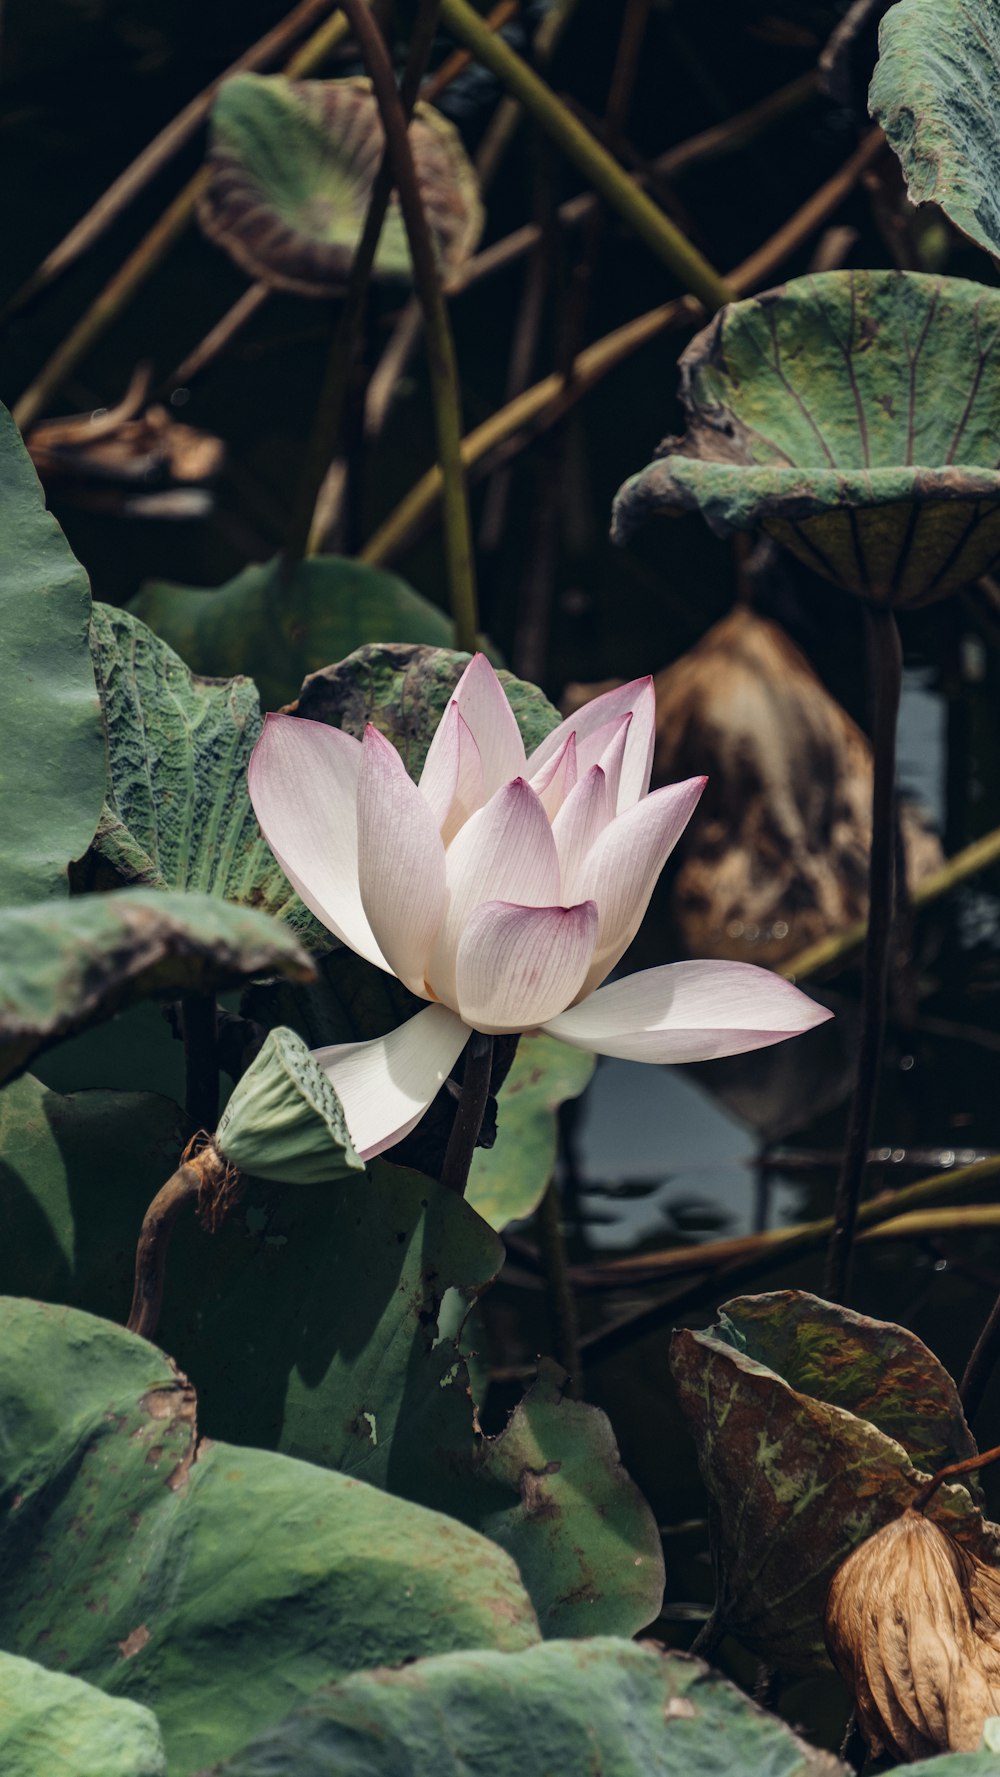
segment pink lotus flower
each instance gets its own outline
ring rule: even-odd
[[[366,1159],[398,1142],[415,1126],[452,1069],[473,1029],[494,1035],[542,1028],[566,1043],[602,1054],[656,1063],[703,1060],[768,1046],[823,1022],[830,1014],[781,978],[755,966],[707,960],[656,967],[601,988],[638,930],[660,871],[695,809],[706,779],[698,777],[648,794],[654,739],[655,692],[648,677],[600,696],[555,729],[527,759],[516,721],[498,678],[483,655],[473,657],[434,735],[418,786],[391,744],[370,725],[362,743],[325,723],[269,715],[248,769],[251,800],[268,843],[300,897],[321,922],[356,953],[397,977],[431,1005],[384,1038],[321,1049],[315,1055],[341,1099],[355,1146]]]

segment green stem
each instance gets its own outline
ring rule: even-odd
[[[475,1031],[471,1034],[466,1048],[461,1094],[446,1152],[441,1175],[441,1184],[459,1196],[464,1196],[472,1159],[481,1128],[491,1084],[494,1038]]]
[[[675,274],[686,290],[698,297],[711,314],[731,300],[733,294],[721,277],[675,225],[628,176],[607,151],[500,36],[492,35],[466,0],[441,0],[441,17],[446,25],[524,106],[616,212]]]
[[[551,1179],[535,1213],[535,1228],[545,1273],[547,1314],[553,1355],[569,1376],[569,1392],[572,1398],[581,1398],[580,1380],[581,1374],[576,1307],[567,1258],[565,1238],[562,1225],[560,1193]]]
[[[467,490],[462,453],[462,430],[457,368],[450,324],[429,227],[422,202],[408,137],[407,121],[383,39],[364,0],[344,0],[344,10],[349,18],[378,102],[410,252],[415,287],[423,312],[438,454],[443,480],[445,546],[457,649],[473,652],[479,632]],[[430,7],[427,13],[432,22],[437,8]],[[487,40],[493,41],[490,31],[483,27]]]

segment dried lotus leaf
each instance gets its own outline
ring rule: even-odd
[[[348,278],[383,152],[384,131],[368,78],[292,81],[283,77],[240,74],[224,82],[213,107],[207,184],[197,211],[203,231],[251,276],[274,286],[317,297],[341,292]],[[445,275],[453,271],[473,252],[485,220],[476,175],[454,127],[433,107],[418,102],[408,131],[415,170],[438,262]],[[374,263],[375,277],[408,282],[411,276],[409,248],[397,196],[392,194]]]
[[[910,1509],[857,1547],[838,1569],[828,1590],[825,1635],[831,1657],[853,1694],[860,1723],[874,1757],[887,1750],[900,1759],[921,1759],[946,1751],[974,1751],[979,1745],[985,1720],[1000,1711],[1000,1638],[990,1612],[1000,1597],[1000,1581],[993,1571],[918,1511]]]
[[[222,1116],[214,1140],[214,1147],[224,1160],[248,1175],[285,1184],[304,1185],[334,1182],[364,1168],[352,1145],[338,1097],[301,1038],[287,1027],[271,1030],[257,1057],[238,1082]]]

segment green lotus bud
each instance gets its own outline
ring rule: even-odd
[[[314,1184],[335,1182],[365,1167],[352,1146],[340,1101],[302,1039],[290,1029],[281,1027],[271,1031],[256,1059],[237,1084],[217,1128],[213,1145],[218,1154],[242,1173],[287,1184]]]

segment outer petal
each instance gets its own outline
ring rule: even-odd
[[[438,999],[455,1006],[455,966],[459,940],[470,914],[483,902],[500,900],[524,906],[551,906],[560,900],[559,860],[549,821],[536,794],[521,777],[506,784],[462,828],[446,852],[447,907],[432,955],[428,979]]]
[[[576,889],[586,857],[612,817],[612,808],[606,774],[601,766],[595,764],[578,782],[559,810],[553,822],[552,830],[559,856],[561,877],[561,894],[564,905],[577,901]]]
[[[576,736],[570,733],[560,751],[531,781],[531,786],[537,795],[551,823],[577,780]]]
[[[403,1138],[414,1127],[451,1071],[470,1033],[462,1021],[444,1007],[433,1004],[384,1037],[365,1042],[333,1046],[314,1051],[314,1059],[328,1076],[342,1103],[352,1141],[363,1158],[370,1159]]]
[[[356,801],[362,753],[360,742],[327,724],[288,716],[269,715],[250,759],[248,778],[250,798],[268,844],[299,896],[321,922],[357,953],[391,973],[363,909],[359,888]]]
[[[471,660],[455,690],[453,698],[476,741],[482,761],[485,795],[488,799],[504,782],[525,773],[525,750],[515,717],[496,673],[484,655],[478,652]]]
[[[357,800],[358,870],[361,901],[381,949],[395,973],[414,992],[426,998],[425,975],[430,952],[445,909],[445,852],[433,810],[408,775],[397,750],[369,723],[364,734]]]
[[[575,894],[597,900],[600,922],[595,955],[581,997],[593,991],[617,963],[639,928],[658,876],[693,813],[707,780],[702,777],[665,787],[617,817],[602,832],[591,849],[574,883]]]
[[[547,1021],[546,1030],[571,1045],[615,1057],[656,1063],[675,1063],[705,1060],[769,1046],[824,1022],[833,1015],[780,977],[754,965],[717,961],[688,961],[644,971],[601,989],[568,1011]]]
[[[494,901],[479,905],[466,924],[458,948],[456,971],[457,995],[461,1018],[474,1028],[492,1034],[530,1029],[570,1005],[584,978],[593,952],[597,929],[597,908],[592,900],[572,907],[531,908]]]
[[[446,846],[471,814],[484,804],[485,798],[482,764],[477,744],[454,699],[451,700],[432,739],[419,782],[420,792],[431,807],[440,829],[443,842]]]
[[[655,736],[655,694],[652,679],[647,676],[603,694],[581,708],[549,734],[527,761],[527,774],[532,776],[554,755],[571,731],[576,732],[578,751],[594,732],[612,720],[628,714],[632,715],[617,807],[620,812],[633,805],[648,789]],[[587,766],[594,761],[588,757]]]

